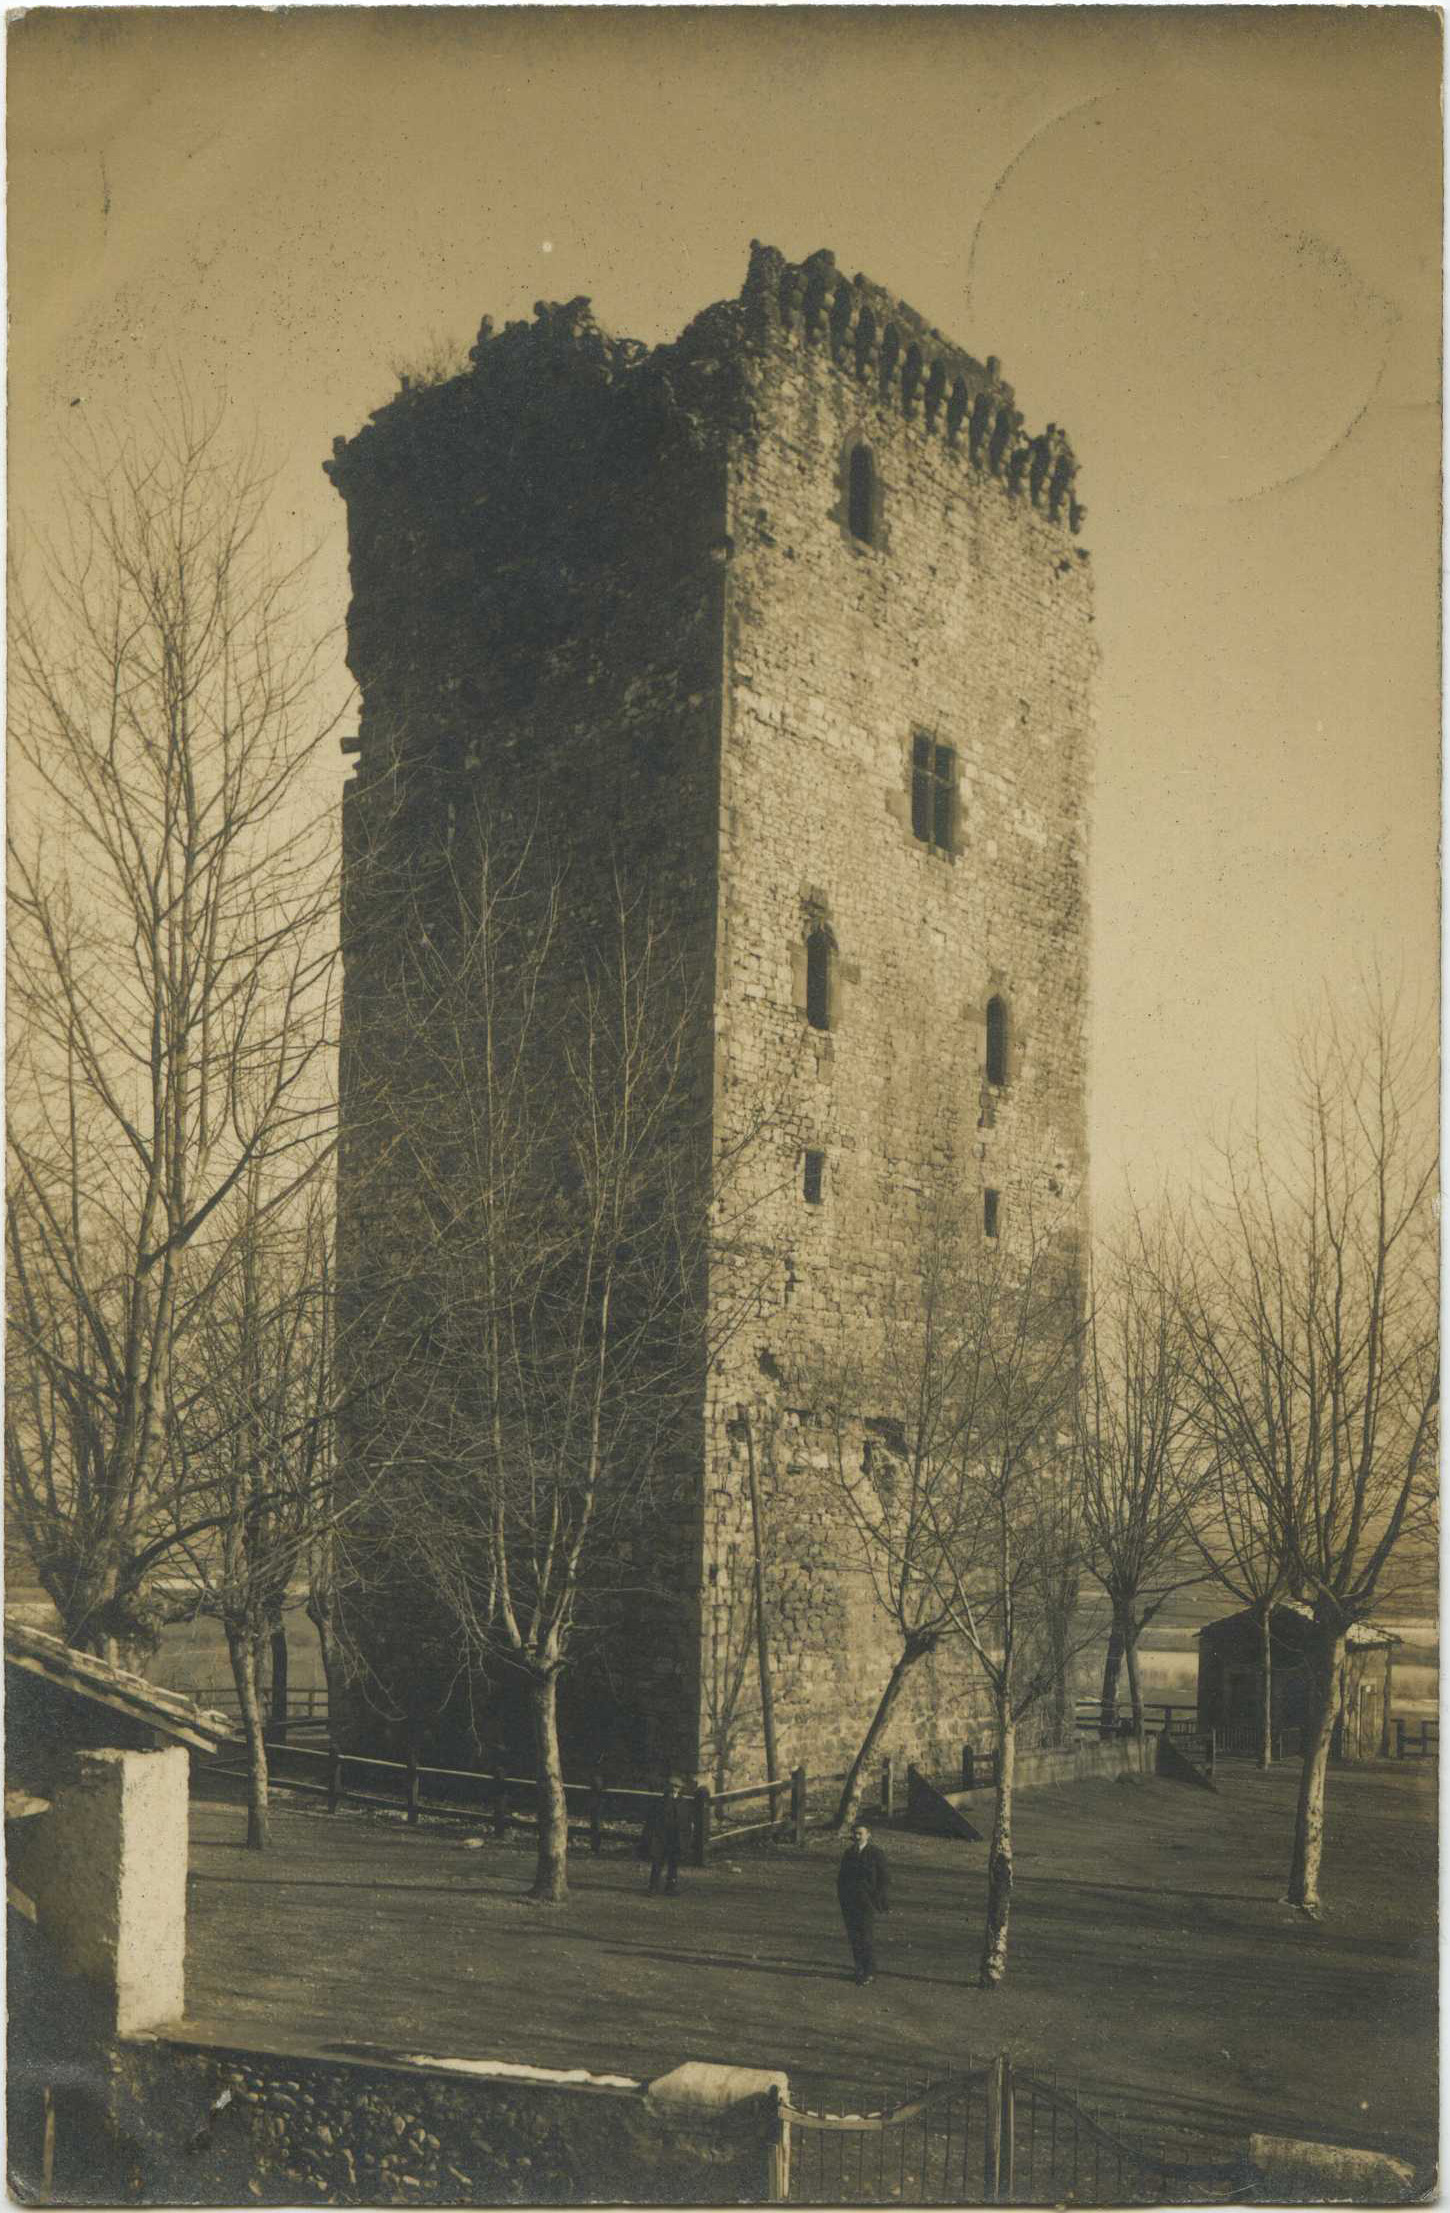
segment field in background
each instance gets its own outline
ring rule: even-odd
[[[1192,1701],[1196,1698],[1197,1658],[1196,1650],[1143,1649],[1138,1658],[1144,1696],[1154,1702]],[[1438,1713],[1438,1666],[1419,1661],[1403,1662],[1396,1660],[1391,1671],[1391,1711],[1434,1718]],[[1417,1652],[1437,1649],[1432,1642],[1417,1642],[1409,1648]]]

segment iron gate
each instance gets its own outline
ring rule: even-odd
[[[781,2105],[776,2199],[798,2204],[1106,2205],[1228,2202],[1248,2194],[1255,2172],[1245,2156],[1223,2159],[1177,2157],[1106,2122],[1050,2076],[1018,2068],[1004,2054],[943,2078],[898,2106],[873,2113],[826,2113]]]

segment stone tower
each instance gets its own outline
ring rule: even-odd
[[[647,885],[698,988],[693,1045],[719,1158],[766,1098],[773,1131],[750,1198],[755,1310],[702,1371],[674,1501],[652,1534],[671,1594],[581,1691],[560,1693],[567,1759],[606,1739],[623,1765],[672,1764],[708,1779],[761,1773],[760,1701],[753,1666],[742,1661],[759,1513],[770,1523],[764,1574],[777,1734],[784,1763],[839,1768],[858,1743],[898,1647],[837,1532],[797,1507],[813,1446],[789,1399],[793,1366],[887,1297],[924,1181],[947,1166],[994,1238],[1031,1191],[1086,1191],[1087,824],[1094,638],[1072,449],[1056,427],[1029,436],[994,359],[977,362],[864,277],[844,278],[827,252],[795,265],[756,245],[741,298],[706,309],[675,342],[652,350],[602,333],[580,300],[479,337],[468,372],[394,398],[328,464],[348,507],[353,591],[347,652],[363,698],[358,769],[344,800],[345,1116],[339,1275],[344,1309],[364,1314],[380,1252],[405,1273],[409,1232],[356,1107],[391,1056],[384,905],[359,855],[386,849],[422,899],[465,799],[501,825],[527,823],[567,859],[570,904],[559,946],[599,927],[612,871]],[[916,1670],[892,1743],[930,1761],[971,1733],[965,1666],[939,1653]],[[709,1296],[730,1296],[737,1262],[720,1255]]]

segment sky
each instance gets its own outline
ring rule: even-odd
[[[242,436],[258,429],[278,461],[278,532],[316,544],[315,619],[336,633],[339,696],[347,580],[344,515],[320,464],[434,347],[584,292],[607,327],[651,342],[671,337],[707,302],[739,293],[753,236],[796,258],[827,245],[981,358],[996,353],[1030,425],[1066,424],[1079,456],[1102,647],[1093,821],[1092,1152],[1097,1199],[1197,1172],[1212,1134],[1281,1066],[1285,1037],[1324,985],[1344,994],[1376,963],[1435,1016],[1439,770],[1440,21],[1430,9],[1062,9],[32,10],[9,24],[10,492],[13,526],[54,520],[61,442],[78,424],[131,420],[179,370],[196,393],[225,392]]]

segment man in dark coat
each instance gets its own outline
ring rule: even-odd
[[[856,1982],[864,1986],[874,1978],[875,1968],[873,1940],[875,1914],[888,1912],[888,1867],[881,1850],[870,1842],[869,1828],[859,1820],[852,1828],[852,1841],[841,1859],[837,1882],[838,1897],[854,1960]]]
[[[660,1891],[662,1868],[665,1874],[664,1890],[668,1894],[676,1893],[678,1883],[679,1864],[684,1844],[684,1806],[676,1794],[674,1777],[667,1775],[660,1798],[650,1810],[645,1826],[645,1837],[650,1863],[649,1893],[656,1894]]]

